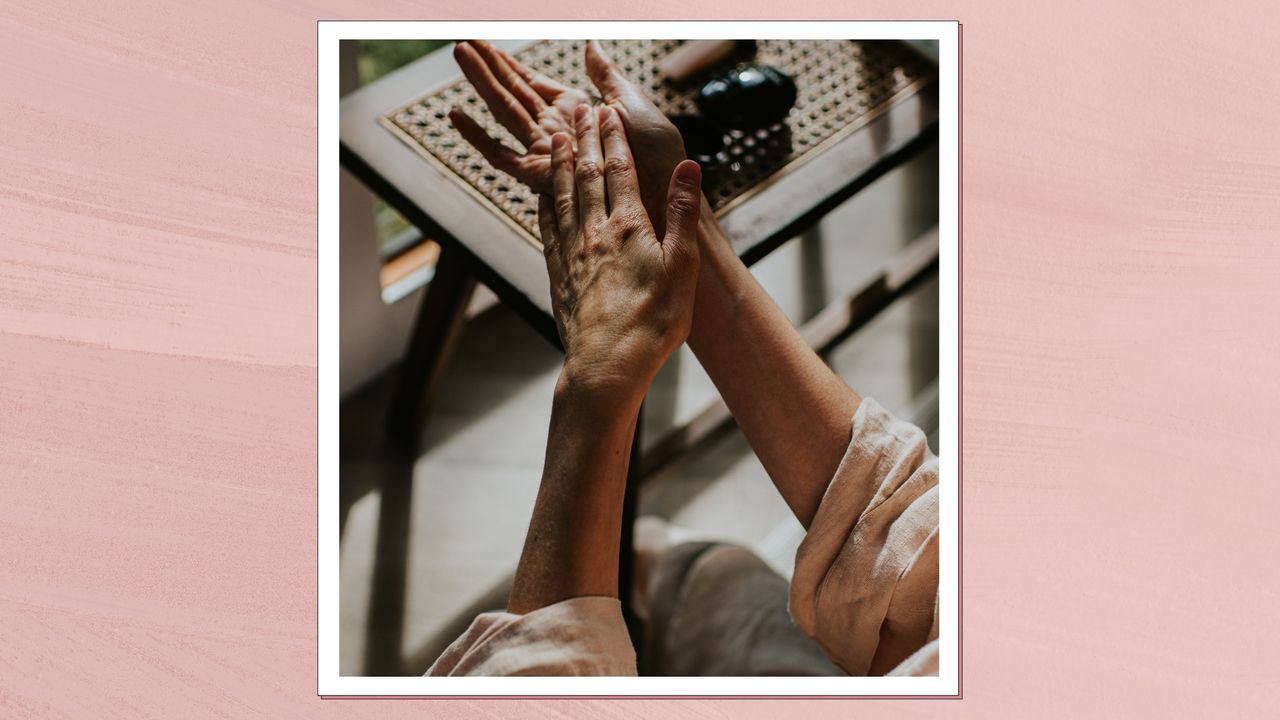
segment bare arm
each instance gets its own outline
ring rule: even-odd
[[[807,528],[849,442],[852,417],[861,398],[835,375],[810,348],[732,250],[704,201],[697,233],[703,259],[698,277],[692,330],[687,341],[721,393],[782,496]],[[538,190],[550,185],[550,130],[570,126],[567,109],[583,95],[529,70],[509,56],[478,42],[474,48],[459,48],[460,64],[483,95],[508,108],[526,107],[518,119],[503,119],[513,135],[526,138],[527,152],[521,156],[501,147],[458,112],[452,116],[462,132],[494,164]],[[674,126],[594,43],[589,43],[584,60],[593,84],[622,120],[632,148],[640,185],[639,194],[654,226],[661,235],[667,179],[684,156],[681,138]]]
[[[591,109],[584,105],[575,111],[576,152],[566,132],[551,136],[552,196],[540,200],[540,223],[558,329],[567,351],[553,405],[544,473],[508,606],[510,613],[526,613],[575,596],[616,596],[622,508],[630,446],[642,397],[665,359],[686,340],[691,325],[698,266],[697,231],[700,173],[696,163],[684,160],[670,177],[665,235],[656,233],[646,214],[621,117],[611,108]]]
[[[689,345],[709,375],[781,495],[804,526],[808,527],[849,443],[851,419],[862,399],[816,355],[735,253],[704,202],[698,233],[702,259]]]
[[[641,397],[608,396],[582,388],[568,367],[561,373],[553,403],[543,476],[508,605],[509,612],[522,614],[572,597],[617,595],[619,550],[622,509],[630,448]]]

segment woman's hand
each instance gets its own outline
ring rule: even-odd
[[[636,167],[643,203],[657,232],[662,234],[665,221],[668,183],[676,166],[686,158],[682,137],[676,128],[639,87],[632,83],[606,54],[597,40],[588,41],[585,52],[585,64],[590,79],[600,93],[605,104],[615,109],[621,118],[636,161]]]
[[[565,380],[574,385],[611,393],[642,393],[667,357],[685,341],[690,330],[699,259],[696,231],[701,204],[700,169],[692,160],[679,163],[669,177],[663,207],[666,231],[659,235],[645,211],[628,137],[618,112],[609,105],[595,111],[584,105],[575,110],[575,138],[559,132],[552,135],[553,196],[540,198],[540,224],[558,328],[566,350]]]
[[[449,118],[462,136],[471,144],[496,168],[510,175],[539,193],[551,193],[551,136],[556,132],[573,133],[573,113],[575,108],[590,101],[586,93],[560,84],[543,75],[536,75],[505,52],[482,41],[463,41],[456,44],[453,55],[466,76],[498,122],[526,147],[527,153],[521,154],[489,136],[479,124],[457,106],[450,111]]]
[[[479,150],[494,167],[509,174],[541,194],[552,192],[550,136],[556,132],[574,133],[573,113],[577,106],[589,101],[586,94],[533,72],[506,53],[480,41],[458,42],[454,54],[464,73],[501,124],[528,149],[523,155],[490,137],[470,116],[455,107],[449,117],[464,138]],[[643,92],[626,78],[595,40],[587,44],[584,66],[606,105],[612,107],[622,119],[633,150],[642,201],[658,234],[663,232],[668,181],[674,169],[685,157],[682,139],[677,129]]]

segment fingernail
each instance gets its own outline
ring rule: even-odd
[[[585,104],[579,104],[575,110],[575,114],[574,116],[576,121],[581,121],[585,119],[590,111],[590,107]]]
[[[695,161],[689,160],[685,160],[676,168],[677,179],[683,183],[694,186],[700,186],[701,178],[701,170],[699,165]]]
[[[557,132],[558,133],[553,134],[551,139],[553,150],[562,150],[568,145],[568,139],[565,134]]]

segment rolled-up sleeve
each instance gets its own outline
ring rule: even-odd
[[[817,641],[831,660],[851,675],[937,674],[938,520],[938,462],[920,429],[891,415],[872,399],[863,399],[853,419],[850,444],[797,552],[789,609],[798,626]]]
[[[502,612],[486,613],[477,617],[465,633],[452,643],[427,672],[428,676],[615,676],[637,675],[635,656],[617,599],[605,597],[581,597],[563,601],[523,615]]]

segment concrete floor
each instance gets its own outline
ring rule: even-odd
[[[478,611],[501,607],[521,548],[542,467],[552,392],[561,359],[557,351],[500,306],[470,321],[445,376],[419,452],[397,451],[383,439],[381,423],[391,383],[382,377],[344,402],[341,417],[341,673],[352,675],[421,674]],[[937,154],[929,151],[877,182],[831,214],[815,231],[788,244],[752,269],[793,321],[802,323],[831,300],[864,284],[898,248],[937,222]],[[655,513],[682,525],[749,545],[787,578],[802,532],[738,430],[732,427],[677,460],[647,481],[640,495],[640,513]],[[924,428],[937,449],[938,284],[929,280],[831,353],[827,361],[856,390]],[[655,381],[646,406],[643,437],[648,442],[697,413],[716,391],[691,354],[683,347]]]

